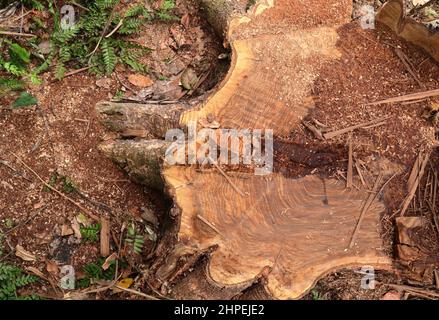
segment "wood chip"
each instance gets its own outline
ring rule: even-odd
[[[309,123],[305,121],[302,121],[302,124],[309,130],[313,133],[316,138],[320,140],[324,140],[324,138],[322,132],[316,127]]]
[[[128,76],[128,80],[131,84],[141,88],[143,88],[151,86],[154,82],[149,77],[139,74],[132,74]]]
[[[104,217],[101,217],[101,221],[100,242],[100,250],[101,256],[106,257],[110,255],[110,223],[108,219]]]
[[[401,206],[400,215],[403,216],[408,208],[414,197],[419,184],[424,174],[425,168],[429,160],[430,154],[428,153],[424,155],[420,152],[417,160],[414,165],[408,182],[409,192],[407,196],[403,202]]]
[[[35,261],[37,260],[36,256],[28,251],[27,251],[20,245],[18,245],[16,246],[15,255],[25,261]]]
[[[110,266],[112,261],[115,261],[118,257],[117,253],[115,253],[117,252],[113,253],[109,256],[107,258],[103,264],[102,267],[103,270],[107,270]]]
[[[74,230],[70,227],[67,225],[62,225],[61,230],[61,235],[62,237],[66,236],[70,236],[70,235],[74,234]]]

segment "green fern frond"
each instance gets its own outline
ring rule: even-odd
[[[107,74],[111,74],[113,72],[117,62],[117,56],[116,56],[114,48],[110,45],[109,41],[104,40],[102,44],[102,55],[104,63],[105,71]]]
[[[74,26],[74,27],[67,29],[61,29],[57,31],[53,34],[52,40],[56,43],[59,43],[64,44],[71,40],[77,36],[81,29],[81,24],[79,23]]]
[[[63,78],[67,70],[65,67],[64,63],[60,60],[57,64],[55,70],[55,79],[60,80]]]
[[[2,66],[7,72],[18,77],[20,77],[26,74],[26,71],[21,67],[16,65],[11,62],[4,62]]]
[[[94,224],[87,227],[82,226],[80,227],[80,231],[82,236],[85,241],[94,242],[98,241],[99,239],[99,234],[101,227],[101,225],[99,224]]]
[[[150,13],[143,5],[139,4],[134,6],[128,10],[126,12],[124,16],[125,16],[125,18],[141,16],[144,18],[148,18],[150,17]]]
[[[139,28],[139,27],[143,25],[144,21],[138,18],[129,18],[124,21],[122,26],[118,31],[119,34],[126,35],[132,34],[138,32]]]
[[[24,299],[27,297],[19,297],[17,293],[17,289],[28,285],[36,282],[38,279],[37,277],[30,275],[23,275],[22,271],[18,268],[14,266],[0,263],[0,300],[11,300]]]
[[[0,90],[2,88],[9,91],[17,91],[21,90],[25,88],[25,84],[23,81],[15,79],[1,78],[0,79]]]
[[[127,231],[127,235],[125,241],[128,246],[133,253],[137,254],[141,254],[143,249],[144,243],[144,239],[143,235],[139,234],[136,229],[134,225],[132,225],[128,227]]]

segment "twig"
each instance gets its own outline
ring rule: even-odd
[[[69,72],[64,75],[64,77],[67,77],[78,74],[79,73],[83,72],[87,70],[97,66],[98,65],[92,65],[90,66],[89,66],[75,70]]]
[[[352,126],[342,129],[326,133],[322,136],[326,139],[330,139],[343,134],[354,131],[354,130],[358,129],[377,124],[386,122],[383,122],[391,117],[385,117],[383,118],[379,118],[371,121],[365,122]]]
[[[387,185],[400,173],[397,172],[391,176],[383,185],[377,194],[381,194],[384,190]]]
[[[16,169],[10,165],[7,161],[1,160],[0,159],[0,164],[5,166],[14,172],[17,172],[17,169]]]
[[[436,214],[432,205],[430,201],[426,201],[432,213],[433,219],[434,224],[439,237],[439,222],[437,220]]]
[[[352,235],[351,240],[349,246],[349,248],[353,248],[352,247],[355,243],[356,238],[360,228],[362,222],[364,218],[365,214],[374,200],[375,200],[376,195],[382,179],[383,177],[381,173],[376,180],[373,188],[373,192],[369,194],[368,198],[363,207],[355,229]]]
[[[3,165],[10,169],[12,171],[17,174],[23,179],[29,182],[32,182],[32,180],[24,176],[24,174],[13,167],[6,161],[2,160],[0,160],[0,165]]]
[[[116,285],[113,287],[120,289],[120,290],[128,292],[145,298],[151,300],[161,300],[157,298],[150,295],[148,295],[139,291],[127,288],[122,287],[117,285]]]
[[[425,4],[415,6],[410,12],[409,15],[411,15],[414,11],[418,12],[423,9],[431,5],[432,5],[435,0],[431,0],[424,3]]]
[[[409,193],[402,203],[400,213],[401,216],[405,216],[404,215],[414,197],[419,184],[424,172],[429,159],[429,154],[426,154],[423,159],[421,153],[420,153],[417,160],[414,165],[408,183]]]
[[[320,140],[324,140],[324,139],[323,135],[321,131],[311,124],[305,121],[302,121],[302,124],[309,130],[314,134],[314,136]]]
[[[393,284],[381,283],[376,281],[376,283],[382,284],[382,285],[406,291],[411,291],[417,293],[424,294],[432,297],[436,297],[439,298],[439,293],[427,290],[420,288],[404,285]]]
[[[59,195],[63,198],[71,203],[77,207],[82,211],[88,215],[94,220],[96,221],[100,221],[99,217],[98,217],[85,208],[81,205],[59,191],[46,182],[31,168],[19,157],[16,154],[12,153],[26,168],[38,178],[42,184]]]
[[[217,233],[222,236],[222,233],[211,223],[205,218],[203,216],[199,215],[197,215],[197,218],[208,226]]]
[[[422,83],[421,82],[417,74],[414,72],[412,64],[411,64],[409,59],[404,53],[401,49],[397,48],[396,47],[395,52],[406,68],[408,72],[409,72],[420,87],[425,89],[425,85]]]
[[[124,19],[121,19],[114,29],[108,34],[104,37],[107,38],[108,38],[112,36],[123,24]]]
[[[119,0],[118,3],[115,4],[112,10],[104,28],[98,41],[93,51],[88,55],[89,57],[89,65],[90,63],[92,58],[95,53],[98,49],[107,31],[109,26],[110,26],[114,16],[115,11],[118,6]]]
[[[378,105],[380,104],[393,103],[409,101],[418,100],[426,98],[434,97],[439,95],[439,89],[433,89],[435,90],[431,90],[412,94],[405,95],[397,97],[390,98],[379,101],[366,104],[366,106]]]
[[[18,21],[16,20],[22,19],[31,13],[35,12],[32,10],[30,10],[25,13],[17,17],[13,17],[15,18],[11,19],[11,22]]]
[[[351,187],[352,189],[353,181],[353,147],[352,142],[353,136],[352,138],[352,133],[350,133],[348,138],[349,142],[348,162],[347,176],[346,183],[346,188],[350,189]]]
[[[70,1],[70,3],[86,11],[90,11],[91,10],[81,5],[74,1]]]
[[[20,223],[14,227],[10,229],[9,229],[4,233],[7,234],[8,234],[15,230],[20,228],[25,225],[30,221],[40,214],[47,206],[48,205],[46,205],[39,209],[28,218],[24,221]]]
[[[365,181],[360,168],[356,161],[355,160],[355,165],[354,163],[357,172],[364,187],[368,188],[368,186]]]
[[[249,195],[247,194],[249,193],[245,193],[240,190],[233,182],[228,176],[221,168],[217,163],[209,157],[208,158],[210,161],[224,177],[227,181],[232,187],[232,188],[242,196],[244,197]]]
[[[23,37],[36,37],[36,35],[27,33],[21,33],[5,31],[0,31],[0,35],[18,36]]]

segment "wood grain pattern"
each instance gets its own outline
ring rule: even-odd
[[[385,209],[382,203],[375,200],[365,217],[355,245],[352,249],[348,249],[350,238],[354,229],[363,204],[368,195],[366,191],[346,190],[343,182],[311,176],[300,179],[288,179],[277,173],[264,178],[245,174],[233,174],[229,179],[250,196],[240,196],[222,176],[216,172],[197,172],[194,168],[170,167],[164,171],[165,180],[169,186],[185,186],[170,190],[182,212],[182,217],[179,236],[181,242],[198,250],[203,250],[214,245],[219,245],[218,250],[214,252],[209,267],[211,278],[221,284],[232,285],[241,283],[254,278],[267,266],[273,269],[269,277],[268,289],[274,297],[282,299],[292,299],[301,297],[322,275],[344,266],[361,265],[390,266],[390,260],[380,251],[379,218]],[[202,221],[207,220],[215,229]],[[200,214],[204,220],[197,219]]]
[[[220,285],[232,286],[253,280],[267,267],[272,269],[268,277],[267,289],[273,297],[281,299],[296,299],[304,295],[320,277],[341,267],[371,265],[389,269],[391,261],[380,249],[379,217],[386,209],[381,202],[375,201],[366,214],[354,246],[349,249],[349,242],[369,192],[345,189],[343,182],[311,176],[300,179],[289,179],[279,174],[261,177],[240,173],[229,173],[232,184],[216,171],[200,172],[190,167],[167,167],[163,172],[166,184],[181,214],[179,238],[181,243],[196,250],[204,250],[217,244],[218,248],[212,255],[208,268],[211,278]],[[231,69],[217,92],[200,107],[183,113],[179,121],[183,126],[211,115],[225,128],[273,129],[275,136],[287,134],[300,123],[302,119],[314,105],[312,87],[322,67],[340,58],[338,29],[350,20],[352,5],[351,0],[325,1],[325,10],[309,12],[322,0],[309,0],[306,5],[302,0],[262,0],[247,14],[230,19],[227,38],[233,51]],[[249,194],[245,197],[237,189]]]

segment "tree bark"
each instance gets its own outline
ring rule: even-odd
[[[179,128],[179,121],[180,115],[189,107],[183,102],[177,104],[167,105],[144,104],[134,103],[101,102],[97,104],[96,109],[101,122],[104,126],[113,131],[118,133],[123,137],[159,138],[164,138],[166,133],[169,129]]]

